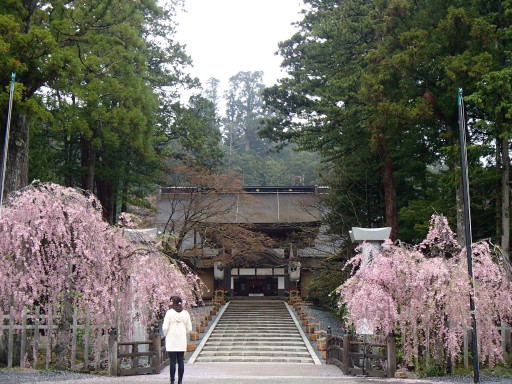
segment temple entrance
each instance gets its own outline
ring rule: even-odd
[[[278,276],[238,276],[233,278],[234,287],[233,296],[278,296]]]

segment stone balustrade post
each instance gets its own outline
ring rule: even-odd
[[[118,376],[118,364],[119,366],[118,357],[118,347],[117,332],[116,328],[112,327],[109,331],[108,355],[108,376]]]

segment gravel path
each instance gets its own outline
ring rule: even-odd
[[[306,384],[328,383],[347,384],[472,384],[474,380],[468,376],[461,376],[439,377],[424,379],[379,379],[348,376],[338,377],[316,376],[310,372],[312,368],[308,365],[307,371],[300,371],[307,368],[301,367],[293,368],[293,373],[281,372],[277,374],[270,372],[267,368],[259,367],[260,374],[249,373],[246,366],[238,368],[238,372],[233,372],[238,367],[230,367],[226,373],[217,362],[217,365],[204,368],[194,364],[185,368],[185,378],[184,383],[197,384],[257,384],[261,383],[270,384],[283,383]],[[79,374],[68,372],[46,372],[23,370],[0,370],[0,384],[48,384],[52,383],[60,384],[169,384],[168,367],[158,375],[132,376],[111,378],[97,375]],[[512,384],[512,378],[481,376],[480,384]]]
[[[50,371],[52,372],[15,369],[9,370],[0,370],[0,383],[5,384],[39,383],[56,383],[71,380],[81,380],[90,378],[93,375],[75,373],[66,371],[62,372],[58,371]]]

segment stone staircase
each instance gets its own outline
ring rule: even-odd
[[[284,302],[275,300],[233,300],[227,306],[220,316],[212,331],[195,357],[195,362],[241,362],[318,363],[312,353],[309,343],[297,325]]]

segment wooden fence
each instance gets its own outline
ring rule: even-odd
[[[344,335],[343,337],[331,336],[327,337],[326,363],[335,365],[342,370],[345,375],[363,375],[375,377],[380,377],[393,378],[396,371],[396,344],[394,336],[389,336],[384,344],[372,342],[364,338],[359,338],[353,335]]]
[[[394,337],[388,337],[385,344],[375,343],[353,335],[344,335],[343,337],[331,336],[327,337],[326,359],[326,363],[336,365],[347,375],[362,375],[393,378],[396,371],[396,345]],[[503,354],[512,353],[512,336],[511,327],[502,324],[498,329],[501,333]],[[464,337],[463,347],[462,345],[464,366],[469,368],[469,348],[471,333],[470,329]]]
[[[512,353],[512,342],[511,327],[503,323],[498,327],[501,337],[501,344],[503,356]],[[463,347],[462,345],[464,367],[468,368],[470,365],[469,351],[471,347],[471,338],[472,330],[470,329],[464,334],[463,341]]]
[[[169,364],[169,359],[165,349],[164,339],[158,329],[150,335],[150,340],[142,341],[122,342],[118,342],[115,329],[111,329],[109,333],[109,349],[108,374],[111,376],[126,376],[131,375],[154,374],[160,373],[163,368]]]
[[[71,327],[69,369],[73,371],[99,371],[107,369],[108,375],[117,376],[151,374],[158,373],[170,363],[165,349],[164,339],[161,335],[159,329],[150,334],[149,340],[137,341],[118,341],[117,333],[115,328],[92,326],[88,316],[81,321],[75,310]],[[0,351],[5,351],[7,358],[7,367],[20,366],[30,366],[36,369],[49,369],[55,359],[55,347],[57,327],[59,316],[52,314],[42,314],[37,307],[33,313],[23,315],[21,321],[17,321],[12,307],[9,314],[0,313],[0,330],[3,336],[0,340]],[[221,304],[218,303],[199,308],[193,313],[194,323],[198,321],[195,333],[197,334],[199,325],[204,333],[204,328],[216,313]],[[189,342],[190,352],[195,349],[197,337]]]
[[[43,367],[38,364],[43,364],[45,369],[49,369],[54,357],[54,348],[56,340],[56,333],[59,316],[50,313],[46,314],[40,312],[38,306],[33,313],[27,313],[22,316],[21,322],[16,322],[14,310],[11,306],[9,314],[0,313],[0,330],[4,337],[0,338],[0,350],[4,350],[7,356],[7,367],[11,368],[15,365],[24,366],[30,366],[35,369]],[[104,362],[108,359],[108,341],[104,327],[95,326],[91,325],[88,315],[80,322],[75,308],[71,330],[69,369],[75,371],[102,370]]]

